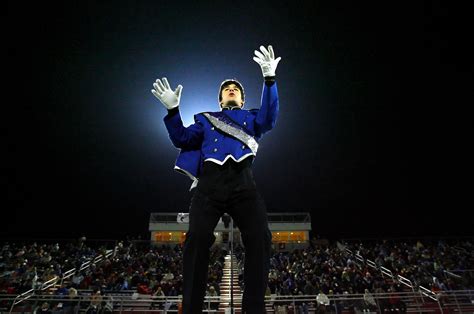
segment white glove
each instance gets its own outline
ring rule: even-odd
[[[153,85],[154,89],[151,90],[154,96],[159,99],[162,104],[169,110],[178,107],[179,105],[181,94],[182,89],[182,85],[178,85],[174,92],[171,89],[166,77],[162,77],[163,82],[158,78]]]
[[[255,57],[253,57],[253,60],[259,64],[262,70],[262,73],[264,77],[271,76],[275,76],[275,72],[278,64],[281,59],[281,57],[276,58],[275,60],[273,49],[271,45],[269,45],[267,50],[264,46],[260,46],[260,48],[261,52],[257,50],[255,50]]]

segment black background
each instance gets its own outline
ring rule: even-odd
[[[277,73],[280,98],[280,113],[276,128],[263,138],[254,169],[257,184],[270,212],[311,212],[313,232],[326,238],[450,235],[472,235],[471,209],[472,181],[471,153],[472,51],[467,48],[472,39],[466,8],[450,7],[431,1],[412,3],[378,3],[299,1],[238,2],[110,1],[78,1],[59,4],[9,2],[4,26],[3,87],[2,115],[6,132],[4,168],[6,196],[3,208],[1,237],[74,238],[83,235],[99,238],[113,238],[140,235],[146,238],[150,212],[187,212],[191,195],[188,191],[190,180],[172,170],[178,152],[167,139],[162,120],[167,111],[149,92],[156,77],[168,76],[172,85],[184,84],[181,107],[189,109],[187,118],[202,110],[198,105],[203,88],[217,95],[218,83],[229,77],[236,77],[243,82],[250,108],[258,107],[262,76],[258,65],[252,61],[253,51],[261,45],[273,44],[276,55],[282,57]],[[207,104],[217,110],[217,101]]]

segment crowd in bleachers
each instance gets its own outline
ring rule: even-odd
[[[377,288],[382,288],[385,280],[377,274],[372,273],[368,268],[359,268],[347,254],[335,247],[317,247],[307,249],[295,250],[291,252],[282,252],[274,254],[271,259],[271,267],[269,277],[269,288],[272,293],[279,295],[314,295],[322,291],[326,294],[337,293],[364,293],[365,289],[373,291]]]
[[[450,240],[439,240],[435,241],[429,240],[421,241],[397,240],[384,240],[373,242],[369,241],[359,242],[348,244],[349,248],[363,256],[365,258],[374,261],[377,265],[385,267],[393,272],[394,275],[400,275],[408,279],[416,286],[423,286],[435,292],[440,291],[472,289],[474,286],[473,268],[474,264],[474,249],[473,245],[470,241]]]
[[[317,295],[323,298],[340,295],[364,294],[367,302],[358,302],[361,309],[370,309],[374,303],[372,293],[399,292],[403,290],[399,283],[389,281],[377,272],[365,265],[357,264],[351,255],[336,245],[313,245],[304,249],[296,249],[290,252],[280,252],[272,255],[269,277],[268,293],[278,295],[293,295],[297,296],[310,295]],[[403,306],[401,299],[386,301],[398,306]],[[354,302],[343,302],[338,305],[342,307],[347,305]]]
[[[80,288],[89,289],[93,287],[100,287],[104,290],[111,291],[132,290],[136,289],[138,293],[145,294],[171,296],[176,296],[182,293],[182,247],[179,245],[172,245],[151,246],[148,244],[138,244],[123,245],[121,241],[117,247],[115,256],[106,260],[103,264],[97,266],[80,276],[82,280],[76,280],[75,284]],[[210,260],[210,264],[208,276],[210,285],[218,288],[222,275],[222,269],[225,253],[216,247],[211,250]]]
[[[54,293],[61,296],[80,291],[94,290],[103,292],[124,291],[135,291],[139,294],[146,294],[158,297],[163,296],[176,296],[182,294],[182,247],[178,245],[171,245],[152,246],[148,243],[129,242],[125,244],[121,241],[113,246],[106,247],[98,246],[94,248],[86,245],[84,240],[77,243],[69,243],[63,246],[56,244],[20,244],[8,243],[4,244],[0,256],[0,294],[19,294],[34,288],[39,289],[42,283],[56,276],[61,277],[66,271],[74,268],[78,269],[73,275],[65,280],[63,285]],[[208,278],[209,289],[219,293],[219,286],[222,276],[224,261],[224,257],[227,253],[216,246],[211,251]],[[97,255],[105,257],[98,263],[90,263],[89,267],[79,271],[81,265],[85,262],[93,260]],[[115,253],[106,258],[104,252],[108,249],[113,249]]]
[[[25,244],[21,243],[7,243],[1,244],[0,259],[0,290],[9,294],[19,294],[26,291],[40,287],[42,283],[46,282],[56,276],[61,277],[65,271],[79,266],[85,262],[92,259],[96,256],[103,253],[105,247],[101,246],[94,248],[89,247],[86,243],[85,238],[82,238],[77,241],[73,241],[60,245],[59,243],[43,244],[34,242]]]
[[[423,285],[435,291],[444,291],[474,288],[470,272],[459,272],[473,268],[472,243],[468,240],[450,244],[445,241],[392,241],[337,243],[318,243],[313,239],[307,248],[281,252],[274,251],[271,258],[267,295],[294,296],[317,295],[322,298],[334,295],[364,294],[364,298],[370,300],[373,293],[400,292],[405,288],[395,280],[391,280],[366,264],[355,259],[355,253],[391,270],[394,275],[398,274],[407,278],[417,285]],[[93,263],[82,271],[77,271],[54,293],[64,296],[77,295],[78,291],[93,291],[105,292],[135,291],[140,294],[158,297],[182,295],[182,245],[164,245],[154,246],[144,242],[118,242],[111,245],[90,245],[83,239],[63,244],[40,244],[36,243],[24,244],[4,243],[0,255],[0,294],[18,294],[27,290],[40,287],[42,283],[55,276],[61,277],[65,271],[74,268],[79,269],[83,263],[101,255],[105,258],[99,263]],[[220,295],[219,286],[223,272],[224,260],[228,247],[214,246],[211,250],[207,295]],[[244,248],[235,244],[235,254],[239,263],[239,281],[243,289]],[[386,301],[403,307],[401,300],[394,295],[393,300]],[[108,257],[104,257],[107,249],[115,251]],[[458,274],[462,278],[450,276],[448,272]]]

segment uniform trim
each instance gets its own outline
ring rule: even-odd
[[[177,166],[175,166],[174,169],[175,170],[184,174],[191,178],[193,181],[193,182],[189,190],[190,191],[197,186],[198,182],[198,178],[197,178],[188,171],[184,169]]]
[[[237,160],[236,160],[234,156],[230,155],[228,155],[223,161],[217,160],[219,159],[209,158],[208,158],[203,161],[210,161],[220,165],[222,165],[230,158],[237,162],[240,162],[247,158],[247,157],[252,156],[257,156],[253,153],[249,153],[242,156],[242,157]]]

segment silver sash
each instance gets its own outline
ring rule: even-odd
[[[244,131],[236,128],[207,113],[202,113],[209,121],[213,126],[226,133],[236,138],[249,147],[254,154],[256,154],[259,146],[256,140],[252,136],[248,134]]]

